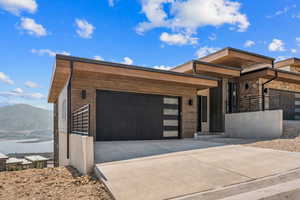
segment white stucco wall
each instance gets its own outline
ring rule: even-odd
[[[68,109],[67,100],[67,83],[61,92],[58,98],[58,138],[59,148],[59,166],[64,166],[69,165],[69,159],[67,159],[67,107]]]
[[[283,115],[282,110],[274,110],[270,111],[249,112],[241,113],[225,114],[225,135],[229,137],[248,138],[277,138],[283,135]]]
[[[70,165],[76,168],[80,173],[85,174],[91,173],[93,172],[94,162],[94,141],[92,136],[86,136],[75,134],[70,134]]]
[[[67,159],[67,133],[59,132],[58,136],[59,138],[59,166],[65,166],[69,165],[69,159]]]

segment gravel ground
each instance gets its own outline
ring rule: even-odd
[[[293,138],[283,138],[271,140],[262,141],[246,144],[243,145],[249,146],[265,148],[269,148],[271,149],[288,151],[295,152],[300,152],[300,136]]]
[[[99,182],[96,178],[89,176],[80,176],[78,172],[72,168],[61,167],[57,168],[33,169],[11,172],[0,172],[0,200],[27,200],[31,199],[40,200],[54,199],[56,200],[60,199],[69,200],[81,199],[86,200],[86,199],[93,200],[112,200],[102,183]]]

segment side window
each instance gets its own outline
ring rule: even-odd
[[[66,117],[67,113],[66,115],[67,111],[66,104],[66,100],[64,100],[62,106],[62,119],[65,120],[66,120]]]
[[[207,96],[201,96],[201,116],[202,122],[207,122]]]

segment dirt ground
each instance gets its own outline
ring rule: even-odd
[[[31,199],[40,200],[52,199],[59,200],[57,199],[72,200],[78,199],[101,200],[112,200],[102,183],[99,182],[96,178],[89,176],[80,176],[78,172],[72,168],[61,167],[57,168],[33,169],[11,172],[0,172],[0,200],[27,200]]]
[[[260,141],[254,143],[246,144],[244,145],[249,146],[265,148],[268,148],[277,150],[281,150],[295,152],[300,152],[300,136],[293,138],[281,138],[272,140]]]

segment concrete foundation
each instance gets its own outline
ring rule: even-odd
[[[274,110],[270,111],[249,112],[241,113],[225,114],[225,136],[231,137],[248,138],[267,138],[269,139],[281,137],[283,133],[283,115],[282,110]]]
[[[93,137],[89,136],[85,136],[76,134],[71,134],[70,137],[70,165],[76,168],[79,172],[83,174],[87,174],[93,172],[94,162],[94,144]]]

